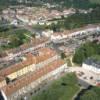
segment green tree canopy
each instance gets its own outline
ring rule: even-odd
[[[82,64],[83,61],[87,59],[87,58],[92,56],[95,55],[99,55],[100,53],[100,44],[97,44],[92,42],[88,42],[82,45],[77,49],[76,49],[75,53],[73,57],[73,62],[78,64]]]

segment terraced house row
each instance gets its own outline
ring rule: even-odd
[[[0,95],[3,99],[4,100],[15,100],[21,95],[28,92],[33,89],[43,81],[51,77],[57,77],[60,73],[64,71],[67,66],[60,58],[53,49],[47,48],[41,48],[36,54],[32,53],[28,53],[23,56],[23,60],[18,63],[15,63],[15,64],[1,70],[0,73],[0,91],[1,89]]]
[[[13,59],[14,57],[19,56],[28,52],[37,50],[38,49],[42,48],[47,46],[50,42],[48,38],[43,37],[39,39],[34,39],[29,42],[30,43],[26,43],[22,45],[17,48],[8,50],[4,52],[1,54],[0,55],[0,61],[8,61],[9,59]]]

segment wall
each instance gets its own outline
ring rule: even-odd
[[[96,73],[96,74],[100,74],[100,68],[97,68],[91,65],[86,65],[88,64],[83,63],[82,67],[88,70]]]

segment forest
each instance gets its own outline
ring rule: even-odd
[[[34,6],[34,4],[38,4],[36,5],[40,4],[39,5],[46,3],[54,4],[58,4],[62,7],[61,8],[65,7],[70,8],[70,7],[77,8],[85,9],[92,8],[99,6],[100,6],[100,0],[21,0],[23,2],[19,2],[20,0],[0,0],[0,9],[2,9],[9,6],[14,5],[21,5],[19,4],[23,5]]]

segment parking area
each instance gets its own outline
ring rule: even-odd
[[[100,78],[100,74],[97,74],[91,71],[85,69],[81,67],[75,67],[74,69],[74,67],[70,69],[71,71],[76,72],[77,76],[79,79],[84,81],[91,85],[95,86],[96,84],[97,86],[97,80],[99,80]]]

